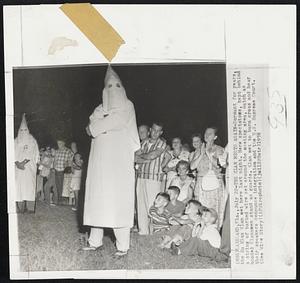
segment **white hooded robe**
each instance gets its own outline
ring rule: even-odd
[[[29,132],[26,124],[25,115],[23,117],[18,134],[14,141],[15,151],[15,161],[21,162],[25,159],[29,159],[29,162],[25,164],[25,170],[18,169],[15,165],[15,186],[16,190],[15,201],[35,201],[36,195],[36,183],[37,167],[37,163],[39,159],[39,150],[37,142]]]
[[[129,227],[133,226],[134,210],[135,184],[134,161],[134,152],[140,148],[140,144],[137,129],[135,112],[133,103],[127,99],[125,91],[117,75],[109,66],[105,81],[105,87],[103,91],[103,103],[96,108],[90,118],[89,128],[93,138],[92,137],[88,166],[85,193],[84,216],[83,224],[98,227],[109,227],[114,228]]]

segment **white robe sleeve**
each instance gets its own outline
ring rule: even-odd
[[[107,131],[118,130],[125,128],[130,118],[131,113],[132,112],[127,109],[122,111],[118,112],[111,113],[107,116],[101,119],[97,119],[90,122],[89,128],[92,135],[94,137],[98,136],[99,134],[107,132]]]

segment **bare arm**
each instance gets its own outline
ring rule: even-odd
[[[204,228],[204,224],[202,221],[201,225],[200,229],[199,229],[197,234],[196,235],[197,238],[200,238],[203,232]]]
[[[195,158],[191,161],[190,166],[191,170],[192,170],[196,169],[199,165],[201,158],[202,160],[203,154],[202,152],[201,154],[200,154],[196,156],[196,155],[195,153]]]
[[[165,168],[171,159],[172,158],[170,154],[166,151],[165,154],[164,159],[163,159],[161,167],[164,172],[164,170]]]
[[[192,233],[192,237],[197,237],[197,235],[198,235],[201,228],[200,223],[196,223],[193,228]]]
[[[207,150],[206,149],[206,154],[209,158],[209,159],[211,162],[213,166],[213,167],[218,168],[220,167],[218,163],[219,157],[223,155],[224,153],[224,149],[220,147],[219,148],[218,146],[214,152],[210,152]]]
[[[180,217],[173,216],[172,219],[182,225],[190,224],[194,223],[194,221],[190,219],[184,219]]]

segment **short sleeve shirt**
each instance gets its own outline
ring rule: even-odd
[[[54,169],[58,171],[64,171],[64,169],[72,164],[73,153],[70,149],[66,148],[65,148],[61,150],[56,150],[54,161]]]
[[[188,191],[190,187],[193,189],[194,189],[195,183],[194,179],[188,176],[184,181],[181,181],[180,177],[178,176],[175,176],[171,182],[171,186],[176,186],[180,189],[180,193],[178,197],[178,200],[182,201],[187,198],[188,194]]]
[[[218,230],[216,225],[214,224],[212,225],[206,226],[203,230],[201,235],[200,238],[202,240],[208,240],[211,245],[212,246],[216,248],[220,248],[221,242],[221,237]]]
[[[171,218],[171,214],[165,209],[163,213],[161,214],[159,214],[156,207],[152,205],[149,211],[149,216],[152,220],[153,229],[154,231],[158,231],[163,229],[167,229],[170,227],[169,220],[170,216]]]

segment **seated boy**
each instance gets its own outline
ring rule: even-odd
[[[191,237],[194,226],[199,224],[201,220],[201,211],[202,207],[201,203],[195,200],[190,200],[187,205],[185,210],[185,214],[180,217],[174,216],[170,218],[170,222],[173,226],[170,227],[170,231],[164,236],[163,241],[158,247],[165,248],[170,248],[173,242],[179,244],[187,240]]]
[[[167,190],[167,194],[168,193],[170,197],[170,201],[165,209],[173,216],[181,217],[185,210],[185,204],[181,201],[178,200],[178,197],[180,193],[180,189],[178,187],[174,186],[170,186]]]
[[[154,205],[150,207],[149,213],[150,223],[150,234],[153,234],[153,232],[156,232],[169,229],[170,224],[169,223],[169,218],[171,217],[170,213],[166,210],[166,206],[167,206],[170,200],[170,198],[168,194],[163,192],[157,194],[156,199],[155,197]]]
[[[212,209],[208,209],[203,212],[201,221],[199,224],[194,226],[192,233],[192,238],[185,242],[178,248],[175,242],[171,244],[171,253],[174,255],[197,255],[214,259],[218,261],[226,260],[228,257],[219,251],[220,246],[221,242],[221,237],[217,228],[216,221],[217,223],[218,216],[216,211]]]

